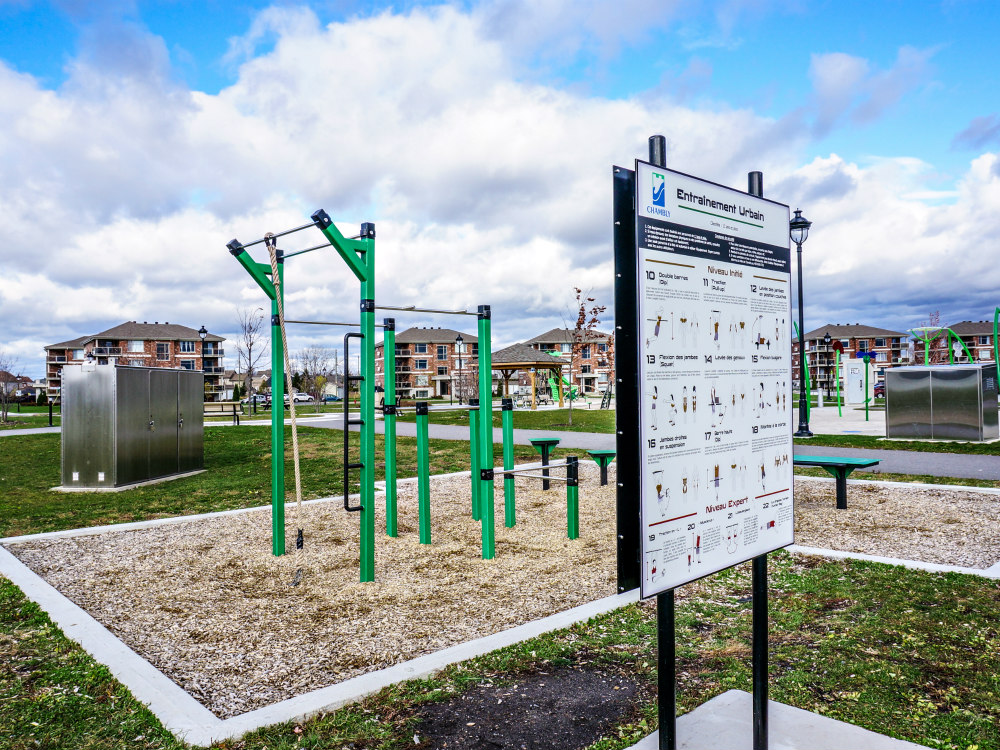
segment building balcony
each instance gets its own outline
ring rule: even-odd
[[[46,361],[49,363],[67,363],[67,357],[62,355],[48,355]]]
[[[224,349],[202,349],[202,357],[221,357],[225,355]]]
[[[98,357],[121,356],[123,349],[120,347],[94,347],[91,351],[94,356]]]
[[[222,367],[203,367],[202,370],[206,375],[213,375],[222,374],[226,369]]]

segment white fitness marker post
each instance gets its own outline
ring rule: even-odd
[[[785,391],[792,380],[789,207],[638,160],[635,173],[638,319],[643,325],[639,370],[641,456],[640,461],[641,596],[646,598],[793,543],[792,452],[793,409]],[[703,408],[697,409],[696,395],[704,394]]]

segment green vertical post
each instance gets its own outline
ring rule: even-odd
[[[374,436],[375,432],[374,388],[375,380],[375,289],[374,285],[375,265],[374,241],[375,235],[375,224],[366,222],[361,225],[361,235],[363,246],[361,254],[365,269],[365,275],[361,287],[361,332],[364,338],[361,355],[361,415],[362,423],[360,428],[361,444],[361,503],[362,507],[360,523],[360,582],[374,581],[375,525],[375,502],[374,498],[375,464]]]
[[[473,520],[480,521],[480,515],[479,476],[480,472],[479,449],[479,400],[471,397],[468,401],[469,405],[470,441],[470,473],[471,495],[471,510]]]
[[[272,378],[271,482],[272,498],[272,551],[275,556],[283,555],[285,550],[284,527],[284,438],[283,399],[284,386],[283,353],[274,279],[269,278],[273,272],[270,264],[256,263],[240,242],[234,238],[227,245],[228,249],[271,300]],[[277,249],[276,256],[279,276],[277,286],[283,290],[283,267],[284,253]]]
[[[871,400],[868,395],[869,391],[869,368],[870,358],[866,356],[862,358],[865,368],[865,422],[869,421],[869,401]]]
[[[419,540],[421,544],[431,544],[431,530],[429,480],[428,414],[428,402],[416,402],[417,468]]]
[[[513,420],[513,400],[505,397],[501,402],[502,416],[503,450],[503,464],[505,471],[513,470],[514,465]],[[505,525],[508,529],[514,527],[516,523],[515,496],[514,476],[504,475]]]
[[[800,357],[804,363],[805,379],[805,383],[800,385],[800,389],[804,387],[806,391],[806,419],[809,420],[811,415],[811,380],[808,365],[808,361],[805,357],[805,353],[804,342],[797,324],[793,320],[793,326],[799,341],[799,347]]]
[[[385,318],[383,324],[384,337],[383,344],[384,401],[383,409],[384,423],[385,487],[386,499],[386,534],[391,537],[398,537],[397,514],[396,426],[395,363],[395,321],[391,318]]]
[[[284,356],[278,309],[278,303],[276,297],[271,304],[271,361],[271,413],[272,535],[272,552],[276,557],[285,554],[285,495],[284,472],[284,389],[285,385]],[[282,251],[278,250],[276,254],[279,279],[277,286],[284,303],[284,260]]]
[[[493,470],[494,462],[493,441],[492,404],[491,318],[490,305],[479,305],[478,310],[478,354],[479,376],[479,433],[480,437],[479,452],[480,473],[479,496],[481,505],[482,541],[482,559],[493,559],[495,554],[494,504],[494,491]]]
[[[579,476],[577,456],[567,456],[567,484],[567,530],[568,538],[572,540],[579,538],[579,503],[578,488]]]

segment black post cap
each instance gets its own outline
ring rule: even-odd
[[[311,215],[311,219],[321,228],[328,227],[333,223],[326,211],[320,208]]]
[[[383,322],[383,329],[386,331],[395,331],[395,318],[385,318]]]
[[[424,416],[428,415],[428,402],[418,401],[415,405],[415,412],[417,416]]]
[[[479,405],[479,399],[477,398],[472,398],[468,399],[468,405],[471,407],[478,407]]]
[[[245,249],[244,246],[235,238],[228,243],[227,242],[227,247],[233,256],[237,256],[246,250]]]
[[[513,409],[513,400],[510,398],[502,398],[501,403],[501,410],[507,411]]]
[[[491,319],[491,310],[490,305],[478,305],[478,311],[479,319]]]
[[[361,224],[361,229],[360,234],[361,238],[368,239],[374,239],[376,235],[375,232],[375,224],[371,222],[366,222]]]

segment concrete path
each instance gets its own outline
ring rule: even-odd
[[[933,453],[897,450],[876,450],[834,447],[818,445],[796,444],[794,448],[794,454],[798,455],[870,458],[879,459],[881,463],[875,469],[883,473],[908,474],[989,480],[1000,480],[1000,457],[993,456],[946,453]]]

